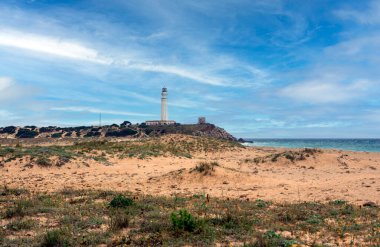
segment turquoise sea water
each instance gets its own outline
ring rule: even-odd
[[[306,148],[304,147],[313,148],[324,148],[328,149],[349,150],[355,151],[376,152],[380,152],[380,139],[245,139],[254,142],[252,143],[245,143],[245,145],[250,146],[278,147],[291,148]]]

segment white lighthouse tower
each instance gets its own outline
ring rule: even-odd
[[[168,121],[168,108],[167,89],[165,86],[163,89],[162,87],[161,100],[161,121],[164,122]]]
[[[168,118],[168,95],[167,88],[165,87],[162,88],[161,97],[161,119],[159,120],[151,120],[145,121],[145,124],[148,125],[171,125],[176,124],[176,121],[170,120]]]

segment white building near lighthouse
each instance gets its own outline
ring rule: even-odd
[[[161,98],[161,120],[150,120],[145,122],[146,125],[168,125],[175,124],[176,122],[172,120],[168,120],[168,92],[166,87],[164,87],[163,89],[162,87]]]

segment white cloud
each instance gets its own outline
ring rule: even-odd
[[[98,51],[84,46],[78,43],[73,42],[54,37],[47,36],[21,32],[13,30],[6,30],[2,29],[4,30],[0,30],[0,45],[5,46],[29,50],[67,58],[88,61],[103,64],[110,64],[112,61],[103,57],[99,55]]]
[[[23,99],[27,98],[25,97],[34,93],[35,89],[28,86],[22,86],[20,85],[15,81],[11,78],[7,77],[0,77],[0,102],[8,102],[12,100],[21,99]]]
[[[205,51],[197,55],[208,59],[212,58],[206,65],[199,63],[195,66],[161,63],[162,58],[152,57],[148,54],[148,50],[141,49],[137,56],[136,51],[129,51],[127,56],[124,51],[132,48],[125,47],[121,48],[117,47],[112,48],[114,51],[112,54],[105,56],[105,51],[111,49],[106,45],[100,49],[96,49],[85,46],[82,42],[72,39],[33,33],[18,29],[4,28],[0,30],[0,46],[10,47],[32,51],[74,60],[78,60],[107,65],[112,65],[120,68],[159,73],[169,74],[188,79],[201,83],[214,86],[233,87],[247,87],[259,82],[268,81],[268,72],[248,64],[244,64],[229,57],[218,57]],[[235,73],[240,73],[249,79],[242,79]],[[232,75],[227,75],[222,71],[231,70]],[[136,44],[129,44],[132,47]],[[150,61],[155,60],[155,62]]]
[[[316,80],[308,81],[301,83],[293,84],[284,88],[285,89],[280,90],[280,95],[288,97],[298,101],[317,104],[322,103],[340,103],[344,102],[361,97],[363,93],[367,91],[370,84],[367,80],[359,80],[352,83],[348,83],[332,82],[326,81],[326,78],[321,78],[320,80]]]
[[[0,77],[0,93],[4,93],[4,91],[10,87],[11,87],[12,83],[13,85],[13,80],[11,78],[5,77]]]
[[[350,9],[342,9],[335,12],[336,15],[342,19],[349,20],[353,20],[359,23],[364,24],[380,24],[380,2],[376,0],[372,1],[371,1],[369,5],[367,10],[363,11],[364,10]],[[364,0],[363,3],[365,2]]]
[[[134,92],[126,91],[122,91],[122,94],[126,96],[130,97],[150,103],[159,104],[160,102],[159,98],[150,97],[145,95]]]
[[[107,110],[103,109],[99,109],[90,107],[72,106],[70,107],[56,107],[50,108],[50,110],[57,111],[76,112],[84,112],[95,113],[100,114],[98,113],[107,114],[117,115],[134,116],[154,116],[153,114],[139,113],[135,112],[121,111]]]
[[[200,96],[202,97],[206,100],[215,101],[222,101],[223,99],[223,97],[218,96],[210,94],[204,94]]]
[[[20,117],[16,115],[15,114],[10,112],[6,110],[1,110],[0,108],[0,119],[4,120],[6,121],[19,119]]]
[[[176,66],[156,64],[150,64],[136,63],[134,64],[126,64],[126,67],[129,68],[141,70],[146,71],[163,73],[170,74],[197,81],[201,83],[217,86],[231,86],[233,85],[229,85],[224,81],[219,78],[214,78],[206,75],[199,72],[199,70],[195,69],[192,71]]]
[[[367,59],[373,57],[379,57],[372,51],[379,49],[380,45],[380,37],[377,33],[373,33],[372,35],[361,37],[354,38],[344,41],[332,46],[326,48],[325,50],[328,55],[332,55],[340,58],[343,56],[348,56],[352,59],[363,58]]]

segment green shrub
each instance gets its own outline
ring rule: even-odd
[[[50,136],[53,138],[60,138],[62,135],[62,133],[55,133]]]
[[[120,194],[116,196],[115,196],[111,201],[109,205],[114,208],[125,208],[132,205],[133,203],[133,199],[129,198],[126,197]]]
[[[39,157],[36,161],[37,165],[44,167],[48,167],[51,166],[51,163],[49,159],[45,157]]]
[[[257,207],[260,208],[264,208],[270,205],[270,203],[265,201],[261,199],[257,199],[256,202],[255,201]]]
[[[277,234],[274,230],[270,230],[261,235],[256,236],[256,240],[253,243],[249,244],[244,244],[244,246],[249,247],[247,246],[258,247],[277,246],[290,247],[296,245],[298,245],[298,242],[294,240],[290,239],[285,239],[280,236],[282,235]]]
[[[115,231],[118,230],[125,228],[129,226],[129,218],[128,213],[122,210],[114,210],[116,211],[112,211],[110,215],[110,229]]]
[[[62,247],[71,246],[71,235],[67,230],[63,229],[54,229],[56,230],[47,231],[43,238],[41,245],[41,247]]]
[[[29,230],[33,228],[34,225],[35,227],[36,222],[33,220],[30,219],[26,220],[21,220],[13,221],[8,224],[7,225],[7,229],[14,231],[27,230]]]
[[[91,131],[87,132],[84,136],[85,137],[97,137],[101,135],[101,133],[97,131]]]
[[[29,193],[28,190],[19,188],[10,188],[6,185],[4,185],[3,189],[0,189],[0,195],[2,196],[6,196],[11,195],[20,196],[21,194],[25,194]]]
[[[170,218],[171,218],[172,226],[175,231],[183,231],[194,232],[196,228],[197,224],[196,220],[191,214],[186,211],[188,210],[181,210],[177,213],[173,212]]]
[[[29,200],[20,200],[16,201],[14,206],[7,209],[6,212],[5,216],[8,218],[11,218],[17,216],[22,217],[26,215],[26,212],[28,208],[32,207],[33,203]]]
[[[6,126],[8,127],[4,127],[0,132],[0,133],[13,134],[15,133],[17,128],[14,126]]]
[[[21,138],[33,138],[37,136],[38,134],[38,132],[28,129],[19,129],[16,135],[16,137]]]
[[[214,170],[215,165],[216,166],[221,166],[216,162],[209,162],[211,163],[204,162],[200,162],[196,167],[191,170],[191,172],[195,171],[204,175],[211,175]]]
[[[330,204],[337,205],[343,205],[347,203],[345,200],[341,200],[340,199],[332,201],[331,200]]]
[[[137,131],[127,128],[117,131],[110,131],[106,133],[106,137],[122,137],[134,135],[138,133]]]

